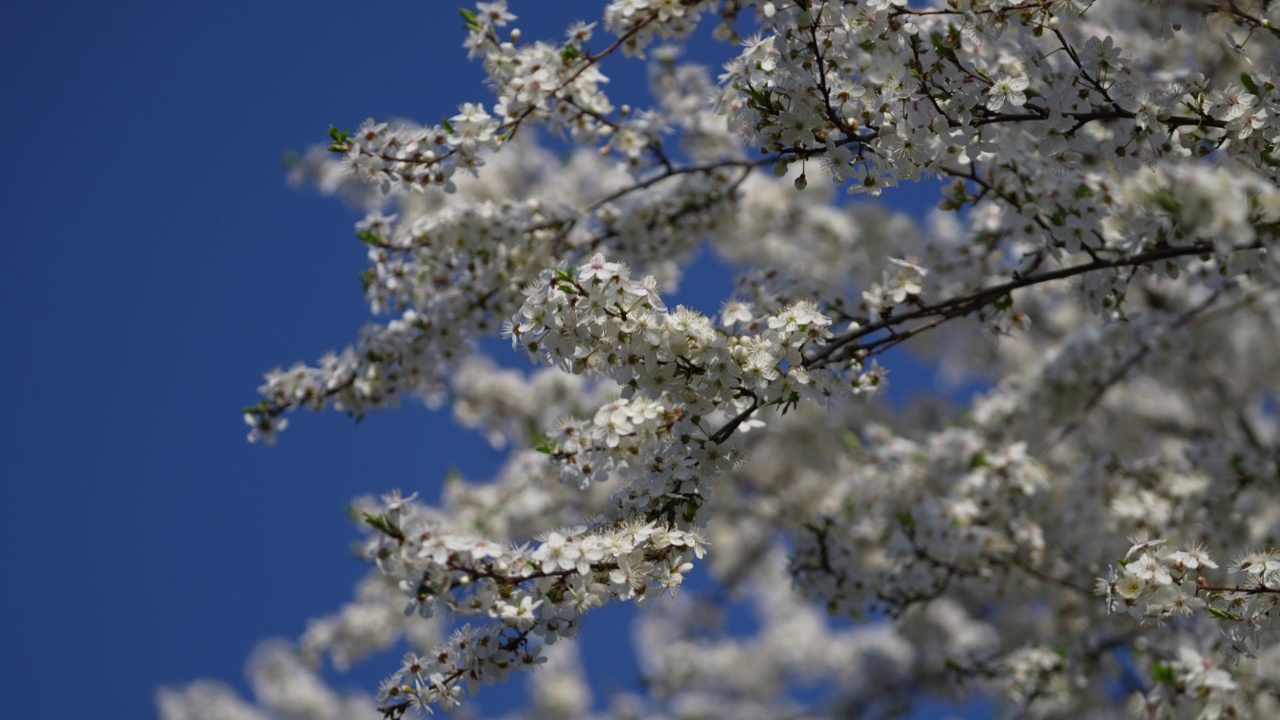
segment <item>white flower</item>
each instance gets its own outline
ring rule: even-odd
[[[619,275],[621,268],[620,263],[607,262],[602,254],[596,253],[589,262],[579,267],[578,278],[580,282],[587,283],[597,282],[606,283]]]
[[[1012,76],[1004,74],[996,79],[988,91],[988,97],[985,108],[993,112],[999,111],[1007,101],[1011,105],[1020,107],[1026,103],[1027,98],[1023,91],[1029,87],[1029,80],[1023,76]]]
[[[1166,585],[1172,582],[1172,576],[1165,564],[1153,553],[1144,552],[1137,559],[1126,566],[1126,571],[1146,581],[1159,585]]]
[[[721,307],[721,321],[724,326],[729,327],[741,322],[746,323],[751,321],[753,317],[751,305],[748,303],[734,300],[724,301]]]
[[[542,600],[534,601],[532,595],[523,595],[518,604],[503,603],[498,616],[502,621],[513,627],[521,629],[527,629],[533,626],[536,620],[535,611],[543,604]]]
[[[1215,568],[1219,566],[1210,558],[1207,551],[1202,546],[1196,545],[1187,550],[1176,551],[1169,554],[1168,560],[1176,566],[1184,567],[1191,570],[1203,568]]]

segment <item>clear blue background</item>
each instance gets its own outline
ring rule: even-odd
[[[4,583],[4,716],[22,718],[85,711],[102,718],[152,717],[154,688],[210,676],[245,689],[242,666],[254,643],[268,636],[297,637],[307,618],[330,612],[347,599],[364,566],[349,557],[355,535],[343,512],[353,496],[400,486],[433,498],[448,466],[482,478],[497,464],[484,440],[419,407],[370,417],[358,427],[339,414],[300,414],[274,450],[247,444],[239,409],[253,401],[264,370],[346,345],[367,316],[357,281],[365,253],[350,231],[355,216],[337,201],[287,187],[280,161],[285,151],[322,141],[328,123],[351,127],[367,116],[436,120],[466,100],[489,100],[478,65],[466,61],[455,3],[419,2],[22,3],[7,10],[0,50],[7,87],[0,223],[5,245],[1,367],[9,385],[2,443]],[[599,3],[512,3],[528,38],[556,37],[575,16],[593,18]],[[597,645],[627,638],[619,614],[588,627]],[[711,310],[730,285],[728,278],[703,284],[693,302]],[[639,63],[611,87],[616,98],[638,93]],[[368,690],[390,665],[377,664],[350,679]],[[626,658],[610,686],[629,685],[634,665]]]

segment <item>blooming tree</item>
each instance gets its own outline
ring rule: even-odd
[[[253,660],[256,705],[208,682],[160,692],[164,718],[333,718],[465,707],[468,693],[536,667],[525,717],[837,717],[902,713],[919,694],[986,697],[1016,717],[1280,717],[1280,653],[1275,620],[1280,593],[1280,272],[1274,256],[1280,224],[1280,4],[1265,0],[719,0],[614,0],[555,40],[526,40],[503,0],[463,9],[466,51],[485,67],[491,92],[435,126],[370,120],[307,157],[294,172],[368,210],[356,233],[369,249],[364,291],[376,317],[343,352],[271,373],[246,417],[251,439],[273,443],[296,409],[337,409],[359,418],[410,397],[451,404],[455,418],[511,450],[502,469],[488,482],[451,482],[437,505],[393,490],[358,502],[371,569],[348,606],[313,623],[297,644],[266,644]],[[645,689],[596,703],[585,683],[573,640],[594,609],[610,603],[648,604],[636,635]],[[906,341],[951,377],[981,379],[989,390],[958,412],[930,402],[896,414],[875,398],[888,380],[876,357]],[[706,242],[740,274],[716,316],[664,303],[693,251]],[[335,694],[316,671],[326,658],[340,667],[403,640],[411,648],[372,698]],[[923,220],[889,212],[870,199],[924,179],[942,180],[938,209]],[[648,60],[653,99],[609,97],[606,74],[629,57]],[[503,370],[480,354],[478,339],[498,335],[541,370]],[[716,622],[716,598],[742,598],[758,620],[749,631]],[[698,28],[700,41],[721,43],[725,64],[715,71],[680,59]],[[676,590],[704,562],[716,592]],[[799,684],[824,689],[813,703],[792,691]]]

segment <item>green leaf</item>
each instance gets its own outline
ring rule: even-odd
[[[762,108],[767,108],[771,107],[771,101],[768,91],[761,91],[750,87],[746,87],[741,90]]]
[[[582,57],[581,52],[573,45],[565,42],[560,51],[560,56],[566,60],[572,61]]]
[[[692,524],[696,519],[698,511],[702,503],[698,497],[689,497],[683,504],[683,518],[686,523]]]
[[[553,270],[553,276],[552,283],[559,289],[569,295],[578,295],[578,289],[575,282],[573,272],[558,268]]]
[[[446,117],[441,120],[441,124],[446,133],[451,134],[457,134],[449,118]]]
[[[330,152],[343,153],[350,149],[350,129],[340,130],[331,124],[328,130],[328,134],[332,142],[328,148]]]
[[[895,518],[899,524],[906,532],[911,533],[916,529],[917,525],[916,521],[913,515],[910,511],[901,511],[894,514]]]
[[[379,234],[371,230],[357,230],[356,235],[364,244],[376,246],[382,246],[386,244],[385,239]]]
[[[1151,668],[1151,674],[1153,682],[1168,684],[1174,684],[1176,681],[1176,673],[1171,665],[1164,664],[1157,662],[1153,662]]]
[[[559,446],[543,433],[537,433],[533,438],[533,449],[538,452],[545,454],[551,455],[559,452]]]
[[[464,20],[465,26],[468,29],[477,29],[481,27],[477,14],[472,10],[465,8],[459,8],[458,12]]]
[[[797,408],[802,396],[797,392],[792,392],[787,398],[783,399],[779,398],[779,402],[781,407],[780,412],[781,415],[785,415],[791,410]]]
[[[861,442],[857,434],[851,430],[846,429],[841,432],[841,439],[846,449],[853,451],[857,451],[861,450]]]
[[[930,34],[931,41],[934,51],[938,56],[956,63],[957,59],[954,48],[948,43],[948,38],[941,33],[936,31]]]
[[[1180,204],[1171,191],[1170,190],[1157,190],[1151,193],[1150,198],[1160,209],[1170,213],[1176,213],[1180,208]]]
[[[1240,616],[1229,612],[1220,608],[1208,606],[1207,609],[1210,614],[1216,618],[1237,621],[1241,620]]]
[[[404,532],[396,526],[385,516],[365,512],[363,516],[364,522],[384,534],[401,541],[406,539]]]
[[[1259,94],[1259,87],[1250,75],[1246,72],[1241,72],[1240,79],[1242,83],[1249,92],[1256,95]]]

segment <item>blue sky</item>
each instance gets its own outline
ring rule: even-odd
[[[497,463],[485,441],[418,407],[369,417],[358,427],[339,414],[299,416],[274,450],[247,444],[239,409],[253,401],[264,370],[346,345],[367,316],[357,281],[365,253],[350,230],[355,217],[337,201],[287,187],[281,165],[282,154],[323,140],[328,123],[351,127],[367,116],[437,120],[466,100],[488,100],[479,67],[466,61],[454,3],[383,1],[365,3],[22,3],[9,11],[0,48],[9,93],[0,232],[6,243],[2,360],[11,406],[2,441],[6,628],[6,716],[23,717],[82,708],[100,717],[152,717],[154,688],[210,676],[243,687],[243,661],[258,639],[300,634],[306,619],[338,608],[364,568],[347,554],[355,535],[343,512],[353,496],[403,486],[433,498],[448,467],[482,478]],[[555,16],[521,19],[527,38],[553,35],[597,2],[527,3]],[[600,620],[588,631],[617,641],[626,628]],[[352,681],[371,687],[384,668],[376,666]],[[701,286],[717,300],[727,279]],[[618,83],[634,83],[644,70],[638,65]]]

